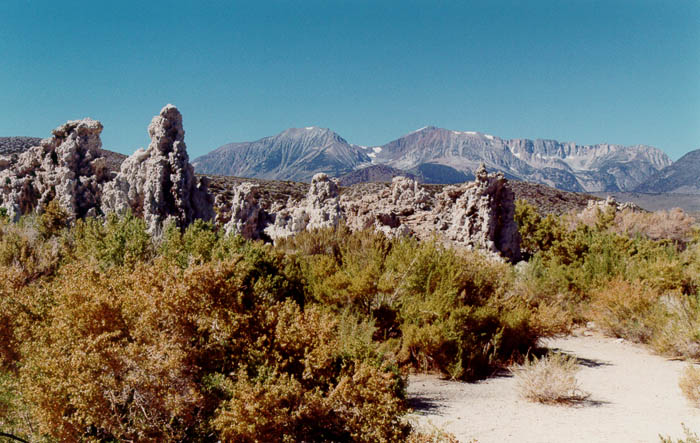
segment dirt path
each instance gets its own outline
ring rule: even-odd
[[[641,346],[610,338],[582,336],[570,336],[565,338],[546,340],[544,346],[577,356],[583,366],[577,376],[583,390],[592,394],[584,404],[572,407],[543,405],[529,402],[519,397],[513,377],[508,376],[498,377],[474,384],[442,380],[438,376],[422,375],[409,377],[408,395],[416,411],[412,418],[420,427],[433,425],[452,433],[461,441],[496,442],[659,442],[659,434],[676,438],[684,437],[681,422],[700,435],[700,409],[691,407],[678,386],[678,378],[686,363],[669,360],[652,354]]]

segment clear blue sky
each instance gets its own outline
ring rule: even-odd
[[[0,136],[25,135],[47,137],[52,129],[67,120],[89,116],[104,122],[103,147],[126,153],[148,144],[147,125],[164,104],[173,103],[182,110],[190,156],[194,158],[228,142],[253,140],[291,128],[314,125],[331,128],[351,142],[364,145],[380,145],[425,125],[485,132],[504,137],[550,138],[581,143],[647,144],[661,148],[674,159],[700,146],[700,0],[421,1],[358,1],[310,0],[288,1],[137,1],[1,0],[0,5]]]

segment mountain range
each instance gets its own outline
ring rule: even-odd
[[[661,170],[649,180],[635,189],[636,192],[651,193],[700,194],[700,149],[687,153],[671,165]]]
[[[369,147],[352,144],[329,129],[314,127],[288,129],[277,135],[250,142],[226,144],[203,156],[196,158],[193,163],[198,173],[269,179],[307,181],[317,172],[324,172],[336,177],[351,176],[347,181],[353,182],[366,176],[375,179],[388,178],[401,172],[408,173],[427,183],[457,183],[472,179],[474,170],[483,162],[489,171],[501,171],[510,179],[546,184],[563,190],[581,192],[632,191],[646,183],[661,170],[673,164],[668,156],[659,149],[646,145],[626,146],[610,144],[583,145],[552,140],[507,139],[472,131],[457,131],[428,126],[380,146]]]

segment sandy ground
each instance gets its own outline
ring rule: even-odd
[[[547,340],[542,343],[549,348],[574,355],[580,359],[581,370],[576,374],[582,389],[592,394],[587,401],[575,406],[555,406],[532,403],[519,397],[513,377],[508,375],[493,378],[477,383],[467,383],[444,380],[432,375],[418,375],[409,377],[408,395],[415,412],[410,419],[420,427],[436,427],[453,433],[460,441],[500,442],[660,442],[659,434],[676,438],[684,437],[681,422],[700,435],[700,409],[692,407],[682,394],[677,379],[687,363],[669,360],[651,353],[643,347],[612,338],[585,336],[570,336],[565,338]]]

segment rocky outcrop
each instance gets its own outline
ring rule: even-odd
[[[98,214],[102,185],[109,177],[105,161],[100,152],[101,143],[100,134],[103,128],[100,122],[87,118],[82,120],[70,121],[54,129],[52,137],[42,140],[38,146],[31,147],[20,154],[12,161],[3,162],[4,168],[0,173],[0,205],[14,220],[21,215],[35,211],[39,212],[54,198],[67,212],[70,218],[74,218]]]
[[[344,215],[339,203],[338,184],[324,173],[320,173],[313,176],[307,196],[297,205],[290,204],[288,208],[284,208],[274,215],[274,223],[263,230],[272,239],[284,237],[306,230],[330,227],[335,227],[343,219]]]
[[[167,222],[175,222],[179,227],[183,228],[198,218],[211,221],[214,217],[213,198],[207,188],[207,180],[196,178],[186,150],[181,114],[175,106],[167,105],[152,120],[148,128],[151,142],[146,150],[140,149],[122,163],[119,173],[114,180],[105,186],[103,194],[102,204],[104,212],[122,212],[129,210],[145,219],[150,233],[159,233]]]
[[[648,212],[634,203],[628,202],[621,203],[616,201],[614,197],[609,196],[604,200],[589,200],[585,209],[580,214],[596,214],[602,211],[603,212],[610,210],[618,212],[625,210],[629,210],[637,212]]]
[[[416,210],[427,210],[429,207],[429,195],[419,184],[415,179],[399,176],[392,179],[391,193],[390,200],[391,204],[401,208],[401,212],[405,213],[408,211],[412,212]]]
[[[314,177],[305,197],[301,200],[271,201],[271,193],[262,194],[259,190],[260,184],[244,183],[234,186],[230,220],[225,227],[227,232],[239,233],[247,238],[260,238],[267,234],[273,240],[301,232],[308,229],[336,226],[342,219],[351,230],[375,229],[391,237],[410,235],[427,240],[437,235],[447,243],[486,251],[513,261],[520,259],[520,239],[514,219],[514,195],[502,174],[487,174],[482,166],[475,181],[445,188],[444,192],[434,195],[413,179],[405,177],[395,177],[390,184],[363,184],[344,189],[341,195],[336,184],[325,174],[319,174]]]
[[[473,248],[481,248],[501,255],[513,261],[520,260],[520,238],[517,225],[514,220],[515,206],[514,194],[507,185],[507,181],[501,173],[488,174],[483,165],[476,172],[475,181],[458,186],[447,187],[439,197],[437,206],[438,228],[447,239],[453,243]]]
[[[381,232],[390,237],[414,234],[414,230],[405,223],[406,217],[419,213],[425,214],[430,209],[431,201],[430,196],[415,179],[403,176],[392,178],[391,186],[377,193],[367,192],[361,192],[357,195],[349,194],[343,196],[342,205],[347,216],[347,225],[354,230],[372,228]]]
[[[269,215],[260,205],[261,197],[260,188],[254,184],[249,182],[245,182],[235,187],[233,191],[233,197],[231,203],[230,219],[224,226],[225,234],[236,234],[248,239],[260,239],[266,237],[263,231],[266,225],[273,220]]]

